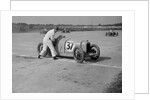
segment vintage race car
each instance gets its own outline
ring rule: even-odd
[[[64,36],[61,35],[57,37],[53,43],[54,46],[58,54],[58,56],[66,56],[75,57],[73,58],[77,61],[76,62],[81,63],[86,59],[84,58],[89,57],[93,60],[97,60],[100,56],[100,50],[98,46],[99,45],[93,44],[92,44],[87,40],[83,40],[79,42],[77,42],[74,40],[70,38],[68,39]],[[41,43],[43,42],[39,43],[37,48],[38,52],[39,53],[40,53],[43,47],[43,43]],[[41,56],[45,57],[47,55],[51,56],[51,52],[49,48],[47,48],[46,53],[45,51],[44,55]]]
[[[105,36],[110,36],[115,37],[113,36],[118,36],[118,32],[106,32]]]
[[[72,31],[68,30],[64,29],[63,31],[62,29],[62,33],[70,33]]]

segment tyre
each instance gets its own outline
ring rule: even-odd
[[[113,32],[113,38],[116,34],[116,32]]]
[[[84,59],[84,52],[82,48],[80,47],[75,47],[73,53],[74,59],[77,61],[75,62],[82,63]]]
[[[91,59],[96,60],[99,58],[100,54],[100,50],[98,46],[99,45],[93,44],[91,45],[91,49],[90,53],[92,53],[92,55],[91,57],[90,55]]]
[[[105,36],[107,36],[109,34],[106,32]]]
[[[37,48],[38,54],[42,51],[43,47],[43,43],[39,43]],[[47,55],[47,51],[43,53],[45,54],[41,55],[44,57]]]
[[[118,37],[118,33],[117,31],[117,35]]]

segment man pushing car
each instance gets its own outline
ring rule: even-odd
[[[53,44],[55,33],[57,33],[58,29],[58,27],[54,27],[54,29],[49,30],[46,34],[43,39],[43,48],[39,55],[38,54],[38,58],[42,57],[40,56],[44,54],[45,51],[46,53],[47,48],[47,46],[50,50],[54,61],[55,60],[59,58],[56,58],[57,54],[56,50],[55,49]]]

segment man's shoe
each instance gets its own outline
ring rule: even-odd
[[[57,56],[53,57],[53,60],[57,60],[58,58],[55,57]]]
[[[54,56],[57,57],[59,57],[59,55]]]
[[[40,59],[41,55],[38,55],[38,59]]]

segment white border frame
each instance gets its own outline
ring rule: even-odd
[[[134,99],[134,11],[2,11],[1,14],[1,98],[4,99]],[[122,30],[122,68],[123,78],[122,82],[123,84],[123,88],[122,86],[123,92],[121,93],[58,93],[45,93],[47,94],[41,93],[12,93],[12,16],[92,16],[122,16],[122,21],[123,25]],[[3,53],[6,52],[8,53]]]
[[[110,10],[134,10],[135,12],[135,54],[135,67],[136,65],[135,72],[135,88],[135,93],[149,93],[149,76],[148,69],[149,71],[148,45],[148,3],[150,1],[146,0],[126,0],[121,1],[117,0],[108,1],[110,0],[103,0],[101,1],[36,1],[38,2],[32,1],[12,1],[12,2],[11,6],[12,10],[52,10],[107,10],[105,11]],[[45,5],[43,6],[40,5]],[[34,8],[33,6],[34,4]]]
[[[0,0],[0,10],[10,10],[11,8],[11,0]]]

